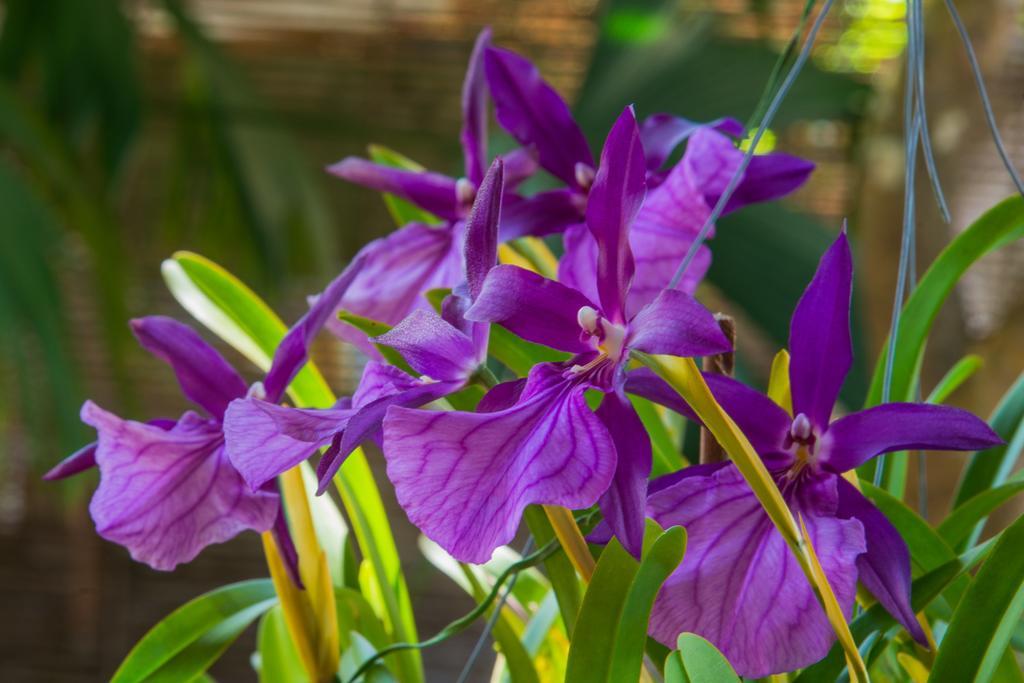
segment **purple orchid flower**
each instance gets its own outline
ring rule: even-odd
[[[535,235],[565,231],[565,254],[559,266],[559,280],[595,299],[598,293],[593,290],[598,247],[584,221],[588,198],[595,175],[594,162],[583,134],[562,97],[543,79],[536,67],[523,57],[506,49],[486,47],[485,74],[500,124],[523,146],[535,150],[541,167],[566,184],[566,188],[543,192],[507,208],[505,221]],[[655,114],[646,119],[640,131],[646,158],[648,194],[636,217],[629,239],[637,268],[626,310],[634,313],[650,302],[665,288],[744,156],[732,140],[745,136],[744,126],[734,119],[720,119],[703,125],[665,114]],[[752,203],[778,199],[801,186],[815,166],[810,162],[787,154],[774,153],[755,156],[725,210],[730,212]],[[679,287],[692,294],[710,266],[710,251],[702,246]],[[666,172],[660,169],[681,143],[688,143],[681,161]],[[535,214],[542,210],[546,220],[539,221]]]
[[[132,331],[145,349],[170,364],[186,397],[206,414],[187,411],[178,420],[160,419],[144,423],[123,419],[87,400],[81,411],[82,420],[97,430],[98,440],[73,454],[43,477],[55,481],[98,466],[101,481],[89,505],[99,535],[128,549],[133,559],[159,570],[169,570],[196,557],[205,546],[226,541],[245,530],[263,531],[274,530],[293,578],[297,580],[296,557],[281,510],[279,495],[273,482],[251,490],[225,454],[224,416],[230,402],[254,392],[278,400],[305,361],[309,343],[357,273],[361,262],[356,261],[329,286],[319,302],[291,329],[279,346],[265,380],[248,389],[240,374],[191,327],[166,317],[154,316],[131,321]]]
[[[426,309],[416,309],[386,333],[371,340],[397,350],[419,376],[413,376],[397,368],[372,360],[368,363],[354,396],[326,409],[300,409],[287,407],[253,396],[232,401],[226,412],[225,429],[228,457],[254,491],[284,471],[307,459],[322,447],[327,447],[317,469],[322,494],[348,455],[367,440],[380,441],[381,424],[389,406],[422,406],[463,389],[486,360],[489,325],[469,322],[462,316],[482,290],[484,278],[497,261],[497,233],[501,210],[504,167],[501,157],[497,158],[484,178],[467,221],[464,261],[465,281],[442,303],[442,315]]]
[[[570,362],[537,364],[526,379],[498,386],[487,395],[476,413],[389,408],[384,424],[384,452],[399,501],[413,523],[460,561],[485,562],[496,547],[512,539],[525,506],[536,503],[581,508],[598,502],[619,538],[634,553],[639,555],[643,532],[643,505],[651,462],[651,446],[645,430],[625,393],[625,368],[631,350],[689,356],[723,352],[730,346],[710,313],[683,291],[666,290],[633,317],[625,312],[634,266],[628,238],[630,226],[644,199],[646,170],[639,132],[631,107],[625,110],[609,133],[588,202],[587,223],[599,247],[595,298],[515,266],[502,265],[491,269],[466,319],[500,324],[527,340],[575,354]],[[598,410],[592,413],[583,396],[592,388],[606,394]]]
[[[797,306],[792,319],[790,339],[793,417],[770,399],[723,375],[706,376],[712,392],[756,448],[792,509],[806,523],[812,543],[842,608],[849,615],[858,579],[921,644],[927,643],[910,605],[910,553],[896,529],[843,475],[879,454],[909,449],[978,450],[1000,443],[998,436],[982,421],[965,411],[950,407],[907,403],[886,404],[831,420],[833,406],[853,359],[849,323],[853,262],[844,232],[823,256],[817,272]],[[733,463],[693,466],[651,482],[646,513],[663,526],[682,525],[688,529],[688,552],[679,569],[667,580],[656,602],[650,625],[651,636],[668,645],[682,632],[694,632],[716,644],[742,676],[754,678],[802,668],[824,657],[834,640],[833,631],[793,556]]]
[[[483,55],[491,37],[491,29],[484,29],[478,36],[469,63],[462,90],[462,129],[460,138],[463,151],[465,176],[457,179],[435,172],[394,168],[350,156],[328,168],[329,172],[348,181],[401,197],[441,219],[440,226],[414,222],[363,248],[368,257],[365,271],[353,284],[341,305],[342,309],[391,325],[396,324],[414,309],[430,309],[422,295],[429,290],[454,287],[462,278],[462,246],[467,218],[484,179],[487,168],[487,91],[483,73]],[[504,156],[504,187],[508,192],[506,203],[517,199],[511,190],[536,171],[536,164],[527,150],[517,150]],[[376,358],[377,352],[363,333],[340,321],[332,320],[328,324],[331,331]],[[535,207],[531,215],[542,215],[543,207]]]

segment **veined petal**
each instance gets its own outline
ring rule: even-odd
[[[564,231],[566,227],[580,222],[583,217],[581,206],[583,197],[576,191],[568,189],[557,189],[537,193],[533,196],[508,201],[503,210],[500,228],[501,241],[504,242],[526,236],[540,237]]]
[[[96,460],[100,473],[100,483],[90,504],[90,511],[100,536],[127,548],[134,559],[161,571],[192,560],[205,546],[229,540],[243,530],[266,531],[272,527],[280,503],[277,494],[263,491],[252,492],[229,462],[224,452],[222,432],[217,422],[187,412],[171,430],[122,419],[87,401],[82,408],[82,420],[98,430]]]
[[[859,579],[891,615],[924,647],[928,647],[928,641],[911,605],[911,571],[909,551],[905,542],[890,521],[851,484],[841,477],[837,477],[838,497],[837,516],[845,519],[854,518],[860,521],[864,528],[866,543],[866,552],[857,558]]]
[[[247,388],[245,383],[234,368],[192,328],[171,318],[162,316],[151,316],[132,320],[131,328],[139,343],[152,354],[171,365],[184,394],[191,400],[219,420],[231,401],[245,395]]]
[[[456,181],[448,176],[428,171],[414,171],[387,166],[356,157],[348,157],[327,168],[328,172],[343,179],[368,188],[398,196],[439,217],[448,220],[457,220],[459,216]]]
[[[469,338],[432,311],[419,308],[385,334],[375,338],[374,342],[396,349],[414,370],[435,380],[464,381],[473,373],[477,364],[474,346]]]
[[[658,170],[681,143],[703,127],[708,127],[735,137],[741,137],[744,133],[744,127],[738,120],[731,118],[723,118],[707,123],[693,122],[670,114],[660,113],[647,117],[643,122],[640,129],[648,170],[653,172]]]
[[[826,656],[835,637],[824,612],[792,552],[767,517],[747,483],[733,465],[716,470],[709,476],[689,476],[649,497],[648,514],[664,527],[681,524],[687,528],[687,552],[681,565],[664,584],[655,603],[650,624],[651,636],[670,646],[681,632],[693,632],[705,638],[723,652],[740,676],[755,678],[802,668]],[[819,504],[796,502],[795,511],[802,514],[821,564],[844,613],[849,614],[854,599],[857,576],[855,560],[865,549],[863,526],[859,522],[818,514]]]
[[[478,296],[488,272],[497,264],[498,227],[501,220],[504,173],[503,160],[499,157],[493,162],[476,195],[469,218],[467,219],[464,250],[465,276],[470,296],[473,300]]]
[[[414,309],[430,307],[423,294],[431,289],[455,286],[463,277],[461,244],[452,228],[434,228],[421,224],[409,224],[384,238],[368,243],[360,253],[365,259],[363,267],[351,284],[335,310],[341,309],[391,325],[397,324]],[[365,334],[331,316],[326,325],[331,332],[356,345],[373,358],[377,353]]]
[[[275,403],[280,400],[292,380],[307,360],[309,346],[315,337],[328,321],[353,284],[357,281],[369,259],[365,252],[356,256],[340,275],[333,280],[315,300],[308,311],[289,329],[275,351],[273,361],[264,381],[264,386],[267,400]]]
[[[515,536],[524,507],[536,503],[578,508],[593,505],[609,485],[616,465],[615,447],[604,425],[589,409],[584,398],[585,385],[564,381],[560,365],[536,366],[519,402],[509,409],[487,413],[440,412],[391,408],[384,422],[384,448],[388,475],[395,487],[398,500],[414,524],[458,560],[479,563],[487,561],[497,546],[507,543]]]
[[[636,558],[640,558],[643,544],[645,511],[648,480],[652,466],[652,456],[651,443],[643,423],[626,397],[613,391],[606,394],[596,414],[606,427],[616,449],[617,463],[615,473],[610,485],[598,502],[605,520],[624,548]]]
[[[485,70],[498,121],[523,147],[534,146],[541,166],[572,187],[577,187],[576,166],[579,162],[593,167],[593,159],[585,138],[572,116],[566,103],[552,87],[544,81],[536,67],[520,55],[501,48],[487,47],[485,59]]]
[[[609,133],[602,151],[601,160],[589,196],[586,211],[586,223],[598,245],[597,266],[597,287],[603,313],[613,322],[621,324],[626,321],[625,301],[634,272],[635,265],[629,242],[629,231],[643,201],[646,190],[646,172],[642,146],[635,116],[631,107],[627,107],[618,118]]]
[[[282,473],[294,467],[314,454],[317,449],[329,443],[334,434],[344,429],[355,410],[345,403],[329,409],[302,409],[287,407],[250,397],[232,402],[225,417],[224,433],[227,456],[252,490],[256,490]]]
[[[843,382],[852,362],[852,345],[850,333],[850,310],[852,290],[852,258],[845,230],[823,255],[815,275],[796,306],[791,322],[789,350],[791,358],[790,378],[794,416],[803,412],[820,432],[826,428]]]
[[[524,339],[572,353],[592,351],[592,344],[581,340],[578,313],[583,306],[595,306],[584,295],[562,284],[516,266],[500,265],[492,269],[477,300],[466,313],[467,320],[499,323]]]
[[[393,395],[420,385],[421,381],[398,368],[375,360],[368,361],[352,398],[352,407],[360,409],[384,397]]]
[[[470,58],[462,88],[462,128],[460,137],[464,156],[464,165],[467,177],[475,186],[479,186],[484,176],[487,154],[487,88],[483,65],[484,51],[490,45],[491,29],[486,26],[478,35]]]
[[[923,449],[968,451],[983,450],[1002,443],[1000,437],[982,420],[964,410],[947,406],[907,403],[892,403],[878,406],[847,415],[832,423],[822,440],[819,458],[821,463],[833,472],[844,472],[853,469],[880,454],[909,449]]]
[[[648,353],[672,355],[682,357],[705,356],[732,351],[732,345],[719,326],[713,315],[691,296],[678,290],[665,289],[661,292],[654,301],[646,306],[630,321],[627,345],[631,348]]]

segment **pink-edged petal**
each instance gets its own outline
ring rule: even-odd
[[[581,207],[585,200],[576,190],[558,189],[541,192],[527,198],[520,198],[508,202],[504,208],[500,228],[500,235],[503,242],[526,236],[540,237],[564,231],[566,227],[580,222],[584,216]]]
[[[473,47],[462,88],[462,127],[460,136],[464,157],[464,166],[467,177],[476,187],[480,184],[484,176],[487,154],[487,87],[483,65],[484,53],[491,41],[491,29],[487,26],[479,34]]]
[[[716,400],[736,423],[758,453],[770,468],[782,467],[791,463],[793,457],[784,446],[792,421],[786,411],[768,397],[727,376],[707,372],[703,377]]]
[[[641,133],[648,170],[655,171],[661,167],[679,145],[703,127],[709,127],[735,137],[743,136],[745,130],[741,122],[731,118],[723,118],[707,123],[694,122],[669,114],[661,113],[648,116],[641,125]]]
[[[681,291],[665,289],[652,302],[646,306],[630,321],[627,347],[652,354],[664,354],[682,357],[705,356],[732,351],[732,346],[712,314],[691,296]]]
[[[562,284],[516,266],[499,265],[491,271],[478,298],[466,314],[467,319],[480,322],[499,323],[524,339],[572,353],[581,353],[593,350],[591,342],[581,340],[578,313],[581,307],[594,305],[584,295]]]
[[[388,332],[374,339],[375,343],[390,347],[398,351],[414,370],[435,380],[464,381],[472,374],[478,364],[473,343],[468,337],[432,311],[422,309],[415,311]]]
[[[924,647],[928,647],[928,641],[911,605],[911,571],[909,551],[905,542],[890,521],[850,483],[837,477],[838,501],[837,516],[844,519],[855,518],[861,522],[865,530],[866,552],[856,559],[860,581],[895,619]]]
[[[536,150],[540,165],[570,186],[577,187],[576,166],[580,162],[593,168],[593,159],[583,133],[574,120],[565,101],[541,76],[536,67],[520,55],[501,48],[487,47],[485,59],[485,71],[498,122],[524,147],[532,146]]]
[[[598,245],[597,264],[597,283],[602,311],[612,322],[621,324],[626,321],[625,301],[635,266],[629,242],[630,227],[643,202],[646,190],[646,174],[643,150],[633,108],[628,106],[618,118],[609,133],[602,150],[601,159],[589,196],[586,211],[586,223]]]
[[[493,162],[481,184],[474,201],[470,215],[466,222],[464,246],[465,276],[471,300],[479,295],[488,272],[497,264],[498,227],[501,220],[504,177],[503,160],[499,157]]]
[[[878,455],[895,451],[913,449],[968,451],[982,450],[1001,444],[1002,440],[984,421],[964,410],[947,406],[907,403],[893,403],[878,406],[847,415],[832,423],[822,440],[819,461],[834,472],[844,472],[855,468]]]
[[[95,456],[98,443],[93,442],[81,448],[63,460],[43,475],[43,479],[49,481],[58,481],[75,475],[96,466]]]
[[[617,460],[616,470],[610,485],[598,502],[605,520],[616,537],[627,551],[636,557],[640,557],[643,544],[645,511],[648,479],[652,466],[652,456],[651,443],[643,424],[627,398],[613,391],[606,394],[596,413],[597,417],[603,422],[615,445]]]
[[[426,171],[414,171],[387,166],[356,157],[348,157],[326,168],[328,172],[347,181],[372,189],[402,197],[428,212],[447,220],[456,220],[459,216],[459,205],[455,180],[445,175]]]
[[[593,505],[609,485],[616,466],[615,446],[604,425],[589,409],[583,396],[587,385],[565,382],[560,366],[536,366],[519,402],[509,409],[487,413],[442,412],[391,408],[384,422],[384,448],[388,475],[395,487],[399,503],[416,526],[458,560],[479,563],[487,561],[496,547],[509,542],[515,534],[524,508],[530,504],[546,504],[577,508]]]
[[[329,443],[334,434],[344,429],[355,410],[345,404],[327,409],[302,409],[287,407],[250,397],[232,402],[225,417],[224,432],[227,455],[235,469],[241,474],[251,489],[256,490],[279,475],[309,458],[321,447]]]
[[[823,610],[794,556],[734,466],[719,468],[709,476],[689,476],[649,497],[648,514],[664,527],[679,525],[687,527],[687,552],[682,563],[663,586],[656,601],[650,623],[650,635],[670,647],[681,632],[697,633],[718,647],[741,676],[755,678],[802,668],[826,656],[835,637]],[[865,550],[864,531],[859,521],[839,519],[820,513],[821,504],[796,502],[791,505],[802,515],[823,568],[844,613],[849,615],[854,600],[857,575],[855,560]]]
[[[178,564],[190,561],[206,546],[228,540],[244,530],[267,531],[272,527],[279,505],[277,493],[250,490],[224,453],[222,431],[217,422],[187,412],[171,430],[122,419],[87,401],[82,410],[82,420],[98,430],[96,460],[100,475],[100,483],[90,504],[90,511],[101,537],[126,547],[134,559],[160,570],[171,570]]]
[[[132,331],[142,346],[157,357],[171,365],[185,395],[215,418],[220,419],[231,401],[245,395],[247,388],[245,382],[219,352],[202,339],[194,329],[171,318],[160,316],[150,316],[131,320]]]
[[[431,227],[421,224],[410,224],[383,238],[366,245],[360,253],[365,259],[364,266],[349,287],[336,309],[343,309],[359,315],[391,325],[396,324],[416,308],[428,308],[429,304],[423,294],[431,289],[452,287],[463,279],[463,261],[460,242],[453,229]],[[327,327],[331,332],[355,345],[372,357],[376,357],[376,352],[364,333],[332,317],[328,319]]]
[[[410,408],[417,408],[460,390],[466,384],[462,381],[448,381],[446,382],[419,382],[414,386],[399,393],[383,397],[362,407],[352,416],[336,448],[331,449],[318,469],[319,482],[318,495],[325,492],[331,480],[350,453],[369,439],[379,441],[382,425],[389,408],[394,406]]]
[[[794,415],[805,414],[820,433],[826,428],[843,382],[852,363],[852,345],[850,333],[850,310],[852,291],[852,258],[845,230],[822,256],[816,274],[800,299],[792,316],[790,332],[790,378]]]
[[[362,273],[369,257],[365,252],[356,256],[340,275],[335,278],[313,302],[310,308],[288,331],[278,346],[263,384],[267,400],[275,403],[280,400],[292,380],[308,359],[308,349],[314,338],[333,316],[338,306]]]

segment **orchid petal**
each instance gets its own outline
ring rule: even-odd
[[[711,313],[691,296],[681,291],[665,289],[661,292],[654,301],[643,308],[629,323],[630,334],[627,344],[630,348],[652,354],[662,354],[682,357],[707,356],[732,351],[732,345]]]
[[[464,251],[465,275],[471,300],[478,297],[487,274],[497,264],[498,227],[501,220],[504,171],[503,160],[499,157],[493,162],[476,195],[469,218],[467,218]]]
[[[160,316],[151,316],[132,320],[131,329],[141,345],[154,355],[171,365],[185,395],[215,418],[221,419],[228,405],[232,400],[245,395],[247,388],[245,383],[234,368],[192,328],[171,318]]]
[[[677,391],[663,379],[647,367],[641,367],[628,371],[625,375],[624,389],[629,393],[636,395],[668,408],[692,420],[698,420],[697,416]]]
[[[840,389],[852,363],[852,345],[850,333],[850,311],[852,288],[852,255],[844,231],[823,255],[815,275],[796,306],[791,322],[789,350],[791,355],[790,378],[794,415],[805,414],[819,431],[823,431],[827,426]]]
[[[631,107],[627,107],[618,118],[609,133],[602,151],[601,161],[589,195],[586,212],[586,223],[598,245],[597,270],[597,285],[603,312],[612,322],[621,323],[626,321],[625,302],[635,265],[629,242],[629,231],[643,201],[646,189],[646,176],[642,146],[635,116]]]
[[[496,412],[510,408],[518,402],[527,383],[527,377],[501,383],[491,388],[477,404],[476,411],[481,413]]]
[[[581,293],[591,301],[599,301],[600,297],[597,286],[597,267],[598,249],[596,241],[587,226],[581,222],[566,227],[563,237],[564,253],[558,264],[558,280],[563,284]]]
[[[483,65],[484,53],[490,42],[492,30],[488,27],[480,31],[473,48],[462,87],[462,128],[460,137],[464,156],[464,166],[467,177],[476,187],[480,184],[484,176],[487,154],[487,88]]]
[[[302,409],[287,407],[250,397],[232,402],[225,417],[224,432],[227,456],[252,490],[257,490],[269,481],[312,456],[316,450],[330,442],[334,434],[344,429],[355,410],[345,404],[326,409]]]
[[[540,237],[564,231],[566,227],[580,222],[582,218],[580,194],[574,190],[558,189],[541,192],[527,198],[509,201],[503,209],[500,231],[501,238],[503,242],[526,236]]]
[[[458,560],[479,563],[487,561],[495,548],[512,540],[524,509],[529,504],[559,505],[574,509],[591,506],[608,487],[615,469],[615,447],[603,424],[589,409],[584,398],[585,384],[565,382],[559,365],[536,366],[519,402],[509,409],[488,413],[441,412],[390,408],[384,423],[384,448],[388,475],[394,485],[399,502],[413,523]]]
[[[520,147],[502,155],[505,167],[505,188],[514,189],[535,174],[539,167],[534,149],[527,147]]]
[[[466,380],[473,372],[477,365],[475,349],[471,340],[465,335],[432,311],[421,309],[415,311],[388,332],[373,339],[375,343],[390,347],[398,351],[414,370],[421,374],[437,380]]]
[[[407,170],[379,164],[356,157],[348,157],[328,167],[328,172],[350,182],[379,191],[395,195],[407,200],[430,213],[447,220],[457,220],[459,216],[456,181],[448,176],[432,172]]]
[[[266,397],[270,402],[278,402],[292,380],[308,359],[308,349],[313,340],[326,323],[361,274],[368,260],[366,252],[356,256],[341,274],[333,280],[315,300],[308,311],[290,328],[278,345],[264,382]]]
[[[576,166],[579,162],[593,167],[593,159],[583,133],[573,119],[567,104],[551,86],[544,81],[536,67],[520,55],[500,48],[487,47],[485,59],[485,70],[498,121],[522,146],[534,146],[541,166],[572,187],[577,187]]]
[[[645,509],[648,479],[652,466],[652,456],[651,443],[644,426],[629,400],[615,392],[608,392],[595,414],[604,424],[615,445],[617,460],[616,470],[610,485],[599,501],[601,511],[610,528],[626,550],[636,558],[640,558],[643,543]]]
[[[755,678],[802,668],[826,656],[835,639],[829,621],[789,547],[767,517],[750,488],[734,466],[720,468],[708,476],[690,476],[650,496],[647,513],[663,526],[682,525],[687,529],[687,552],[682,564],[664,585],[655,604],[650,623],[652,637],[671,646],[682,631],[703,636],[723,652],[740,676]],[[854,599],[857,575],[854,559],[865,550],[863,526],[856,520],[843,520],[823,514],[819,503],[805,504],[796,500],[793,507],[802,514],[823,569],[843,611],[848,615]]]
[[[428,308],[429,304],[422,295],[431,289],[455,286],[463,277],[463,265],[459,242],[451,229],[435,228],[420,224],[410,224],[383,238],[366,245],[360,253],[364,260],[364,265],[335,310],[341,309],[391,325],[396,324],[417,308]],[[372,357],[376,357],[377,353],[364,333],[332,317],[326,325],[331,332],[355,345]]]
[[[891,615],[924,647],[928,647],[928,641],[911,604],[911,568],[909,551],[905,542],[891,522],[851,484],[841,477],[837,477],[838,497],[837,516],[845,519],[854,518],[860,521],[864,527],[866,543],[866,552],[857,558],[859,579]]]
[[[491,270],[478,298],[466,314],[468,320],[499,323],[524,339],[572,353],[581,353],[593,350],[591,344],[580,339],[581,330],[578,321],[578,311],[585,306],[593,306],[592,302],[575,290],[516,266],[500,265]]]
[[[276,493],[250,490],[224,454],[222,431],[217,422],[187,412],[171,430],[122,419],[87,401],[82,409],[82,420],[98,430],[96,460],[100,473],[100,483],[90,504],[90,511],[101,537],[126,547],[134,559],[160,570],[171,570],[178,564],[190,561],[206,546],[228,540],[244,530],[267,531],[272,527],[280,503]]]
[[[719,374],[705,373],[704,378],[715,399],[735,422],[757,452],[770,468],[782,467],[792,462],[792,456],[785,448],[785,441],[790,429],[792,420],[786,411],[766,396],[729,377]]]
[[[666,162],[677,146],[703,127],[709,127],[735,137],[741,137],[744,133],[744,127],[737,119],[723,118],[707,123],[694,122],[669,114],[661,113],[649,116],[643,122],[640,129],[648,170],[656,171]]]
[[[361,409],[382,398],[402,392],[420,385],[421,381],[398,368],[375,360],[371,360],[366,363],[361,377],[352,398],[352,406],[357,409]]]
[[[79,449],[56,465],[43,476],[43,480],[52,481],[61,480],[75,475],[92,468],[96,465],[95,453],[98,445],[95,441]]]
[[[895,451],[915,449],[970,451],[983,450],[1002,443],[1000,437],[983,421],[965,410],[947,406],[907,403],[892,403],[878,406],[848,415],[832,423],[822,441],[819,459],[822,464],[834,472],[844,472],[855,468],[878,455]]]

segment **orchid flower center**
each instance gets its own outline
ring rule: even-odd
[[[796,451],[794,455],[794,462],[787,473],[787,478],[794,481],[805,469],[814,465],[815,461],[814,452],[817,439],[812,424],[807,416],[803,413],[798,413],[793,420],[786,441],[786,448],[796,446]]]
[[[575,180],[583,191],[589,191],[593,183],[596,176],[596,170],[591,166],[582,162],[576,162],[574,169]]]
[[[266,400],[266,391],[262,381],[255,381],[249,388],[246,394],[246,398],[254,398],[260,400]]]
[[[626,330],[625,326],[612,323],[602,316],[599,311],[589,306],[584,306],[579,309],[577,317],[581,330],[581,339],[586,340],[596,338],[598,343],[598,350],[606,357],[616,362],[620,361],[625,350]]]
[[[458,179],[455,185],[456,199],[460,210],[467,212],[471,208],[476,196],[477,188],[469,179],[464,177]]]

